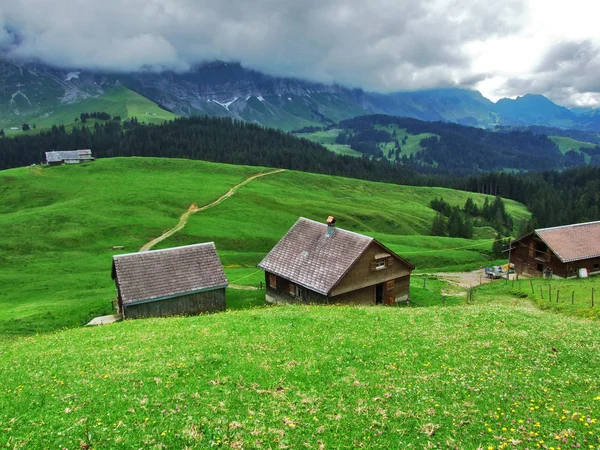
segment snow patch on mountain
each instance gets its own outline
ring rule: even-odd
[[[236,96],[233,100],[226,102],[222,103],[216,100],[212,100],[213,102],[218,104],[228,110],[229,110],[229,106],[239,99]]]
[[[66,76],[65,81],[70,81],[73,79],[79,79],[79,76],[81,72],[69,72]]]

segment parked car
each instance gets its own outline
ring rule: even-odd
[[[506,273],[502,267],[503,266],[493,266],[491,267],[486,267],[485,270],[485,274],[491,279],[497,279],[502,278],[506,276]]]

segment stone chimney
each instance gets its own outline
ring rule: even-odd
[[[326,222],[328,226],[327,232],[327,236],[332,236],[334,233],[336,229],[336,221],[335,217],[331,216],[329,216]]]

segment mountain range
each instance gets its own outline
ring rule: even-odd
[[[495,103],[487,99],[477,91],[454,88],[383,94],[290,78],[276,77],[245,68],[236,63],[215,62],[202,64],[187,73],[163,72],[107,73],[55,68],[39,64],[24,64],[2,60],[0,64],[0,126],[19,125],[26,121],[49,120],[67,105],[73,105],[87,99],[100,98],[114,87],[123,86],[151,100],[164,109],[181,116],[205,115],[230,117],[284,130],[327,126],[345,119],[368,114],[383,114],[407,117],[428,121],[444,121],[483,128],[493,128],[497,126],[527,126],[532,125],[600,132],[600,110],[570,110],[554,103],[542,95],[529,94],[515,99],[502,99]]]

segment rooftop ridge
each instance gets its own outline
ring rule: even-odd
[[[196,247],[209,246],[211,245],[216,248],[213,241],[209,242],[196,244],[192,244],[184,246],[174,247],[163,249],[153,250],[149,250],[141,252],[134,252],[123,254],[113,255],[113,260],[118,258],[136,255],[165,252],[182,249]]]
[[[363,234],[340,228],[336,226],[336,230],[355,235],[364,238],[368,239],[372,241],[375,240],[374,238],[367,236]],[[325,224],[321,222],[306,218],[302,217],[300,217],[296,223],[295,225],[301,220],[303,220],[317,224],[327,227],[327,224]]]
[[[600,224],[600,220],[598,221],[593,221],[582,223],[565,225],[559,226],[551,227],[536,229],[535,232],[539,232],[553,230],[565,228],[572,228],[576,227],[581,226],[596,224]]]

